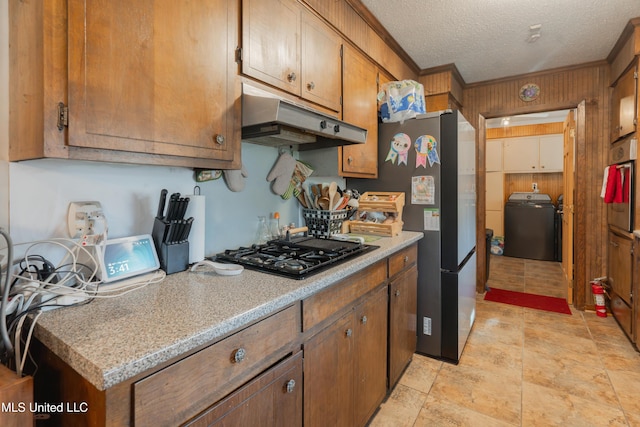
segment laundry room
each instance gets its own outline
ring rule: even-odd
[[[567,183],[563,172],[565,167],[565,144],[572,155],[574,134],[567,134],[565,143],[565,130],[571,127],[569,123],[574,119],[574,110],[562,110],[498,118],[487,120],[486,147],[486,210],[487,244],[491,244],[490,253],[495,256],[506,256],[547,261],[562,261],[563,246],[562,241],[562,211]]]

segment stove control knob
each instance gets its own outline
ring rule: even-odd
[[[246,353],[245,349],[244,348],[240,348],[236,350],[234,354],[234,361],[235,363],[239,363],[243,361],[245,359]]]

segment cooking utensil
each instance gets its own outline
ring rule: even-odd
[[[335,205],[336,199],[335,201],[337,190],[337,183],[334,181],[332,181],[329,186],[328,190],[329,206],[332,209]]]
[[[299,202],[304,208],[308,208],[304,190],[303,190],[296,196]]]
[[[320,198],[319,197],[318,202],[317,202],[321,210],[329,210],[330,208],[329,198],[324,196]]]

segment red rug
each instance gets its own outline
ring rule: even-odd
[[[497,302],[524,307],[572,315],[571,311],[565,299],[540,295],[512,291],[495,288],[491,288],[485,295],[484,300]]]

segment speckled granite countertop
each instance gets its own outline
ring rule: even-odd
[[[151,285],[118,298],[96,300],[87,305],[45,312],[40,318],[35,331],[36,337],[54,353],[96,387],[103,390],[211,341],[333,284],[341,279],[366,267],[419,240],[424,234],[416,232],[402,232],[400,236],[380,239],[372,243],[380,248],[303,280],[286,279],[275,275],[246,270],[238,276],[220,276],[212,272],[196,273],[187,272],[170,275],[163,282]]]

